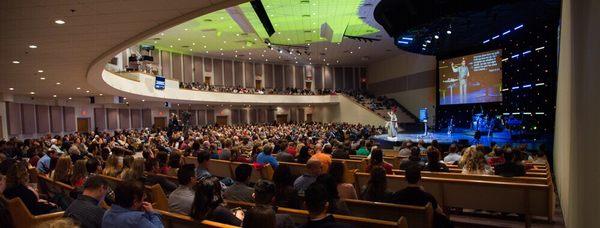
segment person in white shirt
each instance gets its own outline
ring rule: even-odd
[[[458,153],[458,149],[456,145],[457,144],[452,144],[451,146],[450,144],[448,155],[444,157],[443,161],[447,164],[452,164],[456,163],[460,160],[462,156]]]

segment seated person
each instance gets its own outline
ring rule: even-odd
[[[236,201],[250,202],[254,202],[254,198],[252,196],[254,189],[248,186],[248,183],[253,170],[252,166],[244,163],[236,167],[235,172],[235,183],[231,186],[226,189],[223,195],[224,199]]]
[[[309,221],[300,227],[307,228],[315,228],[338,227],[353,227],[347,224],[336,222],[334,216],[327,213],[329,206],[328,196],[327,192],[326,187],[320,184],[311,184],[306,190],[306,194],[311,196],[305,198],[305,205],[309,213]]]
[[[257,159],[256,157],[256,162],[263,165],[270,164],[273,169],[276,169],[279,163],[278,162],[276,158],[271,154],[272,152],[272,147],[269,145],[265,145],[262,152],[258,154]]]
[[[182,214],[189,215],[191,211],[192,202],[194,198],[195,193],[193,189],[197,182],[195,176],[194,164],[186,164],[179,168],[178,171],[177,176],[179,184],[180,184],[178,188],[173,191],[169,196],[168,200],[170,211]]]
[[[509,151],[507,151],[503,153],[503,155],[506,163],[498,165],[494,167],[495,173],[495,175],[498,175],[506,177],[524,176],[526,174],[525,167],[522,165],[515,162],[514,156],[513,152]]]
[[[277,212],[277,208],[274,204],[275,195],[276,193],[276,189],[275,184],[269,181],[265,180],[259,180],[256,184],[254,190],[254,197],[256,202],[256,206],[268,206],[273,209],[274,212]],[[293,220],[289,214],[276,214],[275,227],[280,228],[290,228],[295,227]],[[244,221],[244,226],[247,219],[248,213],[245,214]]]
[[[239,214],[235,215],[229,210],[221,205],[223,201],[221,193],[221,185],[217,177],[206,177],[199,180],[198,184],[194,188],[195,192],[190,215],[193,219],[198,221],[209,220],[236,226],[240,226],[242,222],[243,216]]]
[[[374,167],[371,171],[369,180],[366,186],[362,189],[361,194],[361,199],[363,200],[379,202],[389,202],[392,193],[387,190],[387,184],[386,171],[381,167]]]
[[[115,196],[115,201],[109,210],[104,215],[102,223],[102,228],[127,227],[141,227],[139,228],[153,227],[162,228],[163,226],[159,214],[155,211],[150,203],[145,201],[144,186],[142,182],[138,181],[120,182],[114,190]]]
[[[386,174],[393,174],[393,165],[384,161],[383,158],[383,153],[381,149],[377,147],[378,148],[373,149],[370,156],[370,162],[368,166],[367,167],[367,172],[370,172],[371,168],[376,166],[380,166],[384,168],[386,170]]]
[[[274,228],[280,226],[276,226],[276,215],[272,207],[265,205],[256,205],[245,212],[243,223],[243,228]]]
[[[457,164],[461,157],[461,156],[458,152],[458,147],[455,145],[457,144],[451,144],[449,148],[448,153],[444,158],[444,163],[449,164]]]
[[[99,206],[100,202],[103,201],[109,190],[109,186],[106,180],[98,176],[92,176],[86,180],[83,186],[83,193],[78,196],[76,200],[74,200],[64,212],[64,216],[72,218],[80,223],[82,227],[91,228],[98,228],[102,227],[102,220],[106,210]]]
[[[206,177],[212,176],[208,170],[208,162],[210,159],[211,153],[205,150],[200,150],[198,154],[196,155],[197,157],[196,177],[198,179],[200,179]]]
[[[405,174],[405,178],[407,182],[407,187],[402,190],[400,190],[392,195],[391,202],[397,204],[404,204],[418,206],[424,206],[430,202],[435,212],[434,215],[434,227],[452,227],[451,221],[447,218],[443,212],[442,207],[438,204],[436,199],[430,194],[424,191],[421,185],[421,168],[418,166],[412,166],[407,168]]]
[[[434,147],[430,146],[427,149],[427,157],[428,161],[424,167],[423,170],[427,171],[436,172],[449,172],[449,168],[440,160],[440,153],[438,149]]]
[[[28,163],[24,161],[18,161],[9,168],[6,177],[6,188],[3,193],[4,197],[7,199],[12,199],[18,196],[23,202],[31,214],[36,215],[46,214],[58,210],[58,208],[55,204],[39,198],[39,194],[32,188],[28,186],[29,182]]]
[[[401,162],[399,169],[403,170],[407,169],[407,167],[416,165],[420,167],[423,167],[424,165],[420,157],[420,149],[416,147],[411,147],[410,150],[410,155],[408,159]]]
[[[307,169],[307,173],[306,173],[299,177],[295,180],[293,186],[299,193],[301,196],[307,188],[313,183],[315,182],[317,178],[322,172],[322,165],[320,161],[316,159],[311,159],[306,163]]]

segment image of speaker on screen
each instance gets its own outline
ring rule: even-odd
[[[460,65],[456,66],[452,61],[451,63],[451,67],[453,72],[458,74],[459,90],[459,99],[461,103],[465,103],[467,95],[467,88],[468,86],[467,79],[469,76],[469,69],[466,64],[466,60],[463,58]]]
[[[496,102],[502,102],[502,96],[500,92],[502,85],[502,67],[501,50],[494,50],[460,57],[442,60],[438,61],[439,73],[439,95],[440,105],[465,104]]]

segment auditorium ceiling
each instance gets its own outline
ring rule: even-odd
[[[181,53],[245,60],[269,62],[286,62],[302,64],[330,64],[334,65],[365,64],[380,58],[401,53],[393,44],[390,37],[381,30],[379,25],[374,21],[372,11],[379,0],[263,0],[262,4],[275,31],[270,37],[250,3],[245,3],[198,17],[156,34],[142,42],[161,49]]]

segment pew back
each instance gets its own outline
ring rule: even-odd
[[[361,217],[389,221],[396,221],[398,218],[403,217],[407,219],[408,225],[410,227],[414,227],[433,228],[433,209],[431,204],[429,203],[425,206],[416,206],[375,202],[359,200],[346,199],[344,200],[350,211],[352,216]]]
[[[35,227],[43,223],[63,217],[64,212],[56,212],[47,214],[39,215],[35,215],[37,216],[32,215],[23,202],[19,197],[15,197],[15,198],[8,200],[7,206],[13,223],[14,228],[26,228]]]
[[[201,222],[195,221],[189,216],[184,215],[170,212],[163,210],[157,210],[162,216],[161,220],[165,228],[195,228],[199,227],[208,228],[232,228],[237,227],[231,225],[205,220]]]

